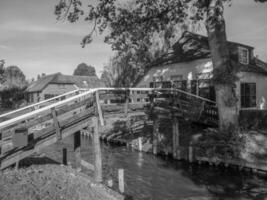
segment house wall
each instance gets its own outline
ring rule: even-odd
[[[171,80],[171,76],[182,75],[182,79],[187,80],[189,78],[196,79],[196,74],[200,73],[211,72],[213,69],[212,63],[210,59],[200,59],[198,60],[184,63],[180,63],[170,64],[162,66],[152,68],[141,80],[135,87],[149,87],[151,82],[153,82],[153,76],[163,76],[163,81],[167,81]],[[259,108],[263,98],[267,103],[267,76],[263,74],[256,73],[250,72],[243,72],[238,74],[240,79],[237,83],[236,91],[239,101],[238,105],[241,107],[240,94],[240,82],[256,83],[256,96],[257,108]],[[267,109],[267,104],[264,107],[264,109]]]
[[[162,66],[157,67],[153,67],[141,80],[136,86],[137,87],[149,87],[150,82],[153,82],[153,76],[161,76],[163,77],[163,81],[170,81],[172,76],[181,75],[183,80],[189,80],[196,79],[196,74],[201,73],[207,73],[212,71],[213,69],[211,59],[201,59],[193,61],[180,63],[169,64]]]
[[[239,107],[241,107],[240,96],[240,84],[243,82],[252,83],[256,83],[256,96],[257,108],[259,109],[262,102],[262,101],[266,101],[265,106],[264,104],[263,109],[267,109],[267,76],[262,74],[249,72],[243,72],[238,74],[239,80],[236,85],[237,85],[236,90],[239,101]]]
[[[63,94],[67,92],[72,91],[77,89],[77,86],[73,84],[48,84],[45,88],[40,94],[40,101],[46,100],[45,99],[45,94],[48,94],[56,96],[59,95]]]

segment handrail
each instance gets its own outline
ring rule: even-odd
[[[0,129],[6,128],[7,127],[17,122],[19,122],[39,114],[43,112],[48,111],[52,108],[63,105],[70,102],[78,99],[87,95],[92,94],[97,91],[112,91],[119,90],[142,91],[151,91],[155,90],[162,91],[176,91],[189,95],[193,96],[200,99],[204,101],[215,103],[215,102],[209,100],[202,97],[196,96],[178,89],[174,89],[150,88],[96,88],[94,89],[90,89],[87,91],[83,93],[58,102],[54,103],[42,108],[40,108],[37,110],[32,111],[23,115],[10,119],[0,123]]]
[[[63,94],[61,95],[56,96],[52,98],[45,100],[42,101],[37,103],[33,104],[20,108],[16,110],[10,111],[12,112],[5,113],[1,115],[0,114],[0,118],[5,117],[9,115],[13,114],[17,112],[31,108],[31,107],[35,107],[47,102],[52,101],[61,97],[66,96],[79,91],[84,91],[82,90],[86,91],[86,89],[77,89]]]
[[[197,95],[189,93],[179,89],[165,88],[98,88],[96,89],[103,90],[122,90],[139,91],[151,91],[155,90],[164,91],[177,91],[184,94],[195,97],[196,98],[200,99],[204,101],[216,104],[216,102],[203,97],[201,97]]]

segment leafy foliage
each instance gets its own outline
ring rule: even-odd
[[[5,81],[4,74],[4,67],[5,61],[4,60],[0,60],[0,84],[1,84]]]
[[[3,90],[0,91],[1,101],[1,107],[4,108],[13,109],[19,106],[24,100],[25,102],[25,91],[26,87],[22,88],[14,87],[10,87],[12,88],[7,88]]]
[[[80,63],[74,71],[74,75],[81,76],[96,76],[96,72],[94,67],[86,64],[85,63],[81,63],[81,65]]]

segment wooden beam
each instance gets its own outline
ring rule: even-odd
[[[102,162],[101,153],[100,142],[98,126],[98,121],[97,117],[93,117],[93,125],[94,123],[93,132],[93,140],[94,158],[94,167],[95,181],[98,182],[102,182]]]
[[[77,169],[81,168],[81,132],[79,131],[75,132],[73,135],[74,143],[74,147],[75,161],[76,167]]]

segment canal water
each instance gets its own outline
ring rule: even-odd
[[[204,200],[211,199],[245,199],[262,200],[267,199],[267,178],[261,177],[245,172],[241,173],[234,169],[215,168],[208,166],[189,165],[185,162],[179,162],[164,158],[156,157],[150,154],[142,153],[123,147],[113,146],[102,143],[102,153],[104,180],[113,179],[114,183],[114,188],[117,189],[118,179],[117,170],[122,167],[125,171],[125,192],[137,200]],[[92,163],[93,159],[91,140],[88,137],[82,136],[82,158]],[[74,162],[72,154],[72,137],[65,139],[64,144],[68,149],[70,162]],[[56,155],[61,155],[62,149],[62,145],[53,145],[53,148],[49,148],[51,152],[52,157]]]

